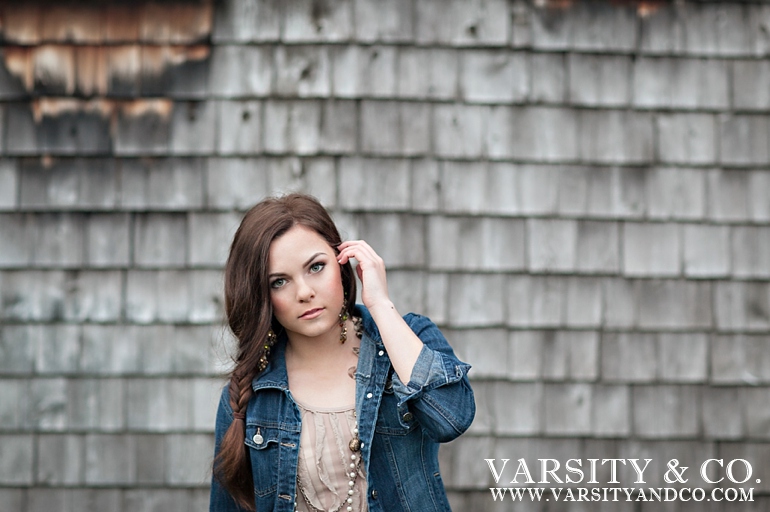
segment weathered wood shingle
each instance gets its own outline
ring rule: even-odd
[[[206,510],[216,402],[234,353],[234,340],[223,325],[222,270],[232,235],[243,212],[264,196],[292,191],[311,192],[330,208],[345,238],[364,238],[386,259],[391,296],[401,311],[416,310],[438,322],[471,370],[478,414],[467,435],[441,450],[442,475],[456,510],[509,510],[508,503],[493,502],[487,489],[494,483],[484,458],[652,458],[659,466],[646,485],[663,486],[664,462],[674,457],[694,468],[709,458],[746,458],[759,474],[770,458],[767,402],[770,385],[770,193],[767,67],[769,7],[759,2],[640,2],[401,0],[177,0],[140,6],[4,4],[0,77],[0,509],[83,511]],[[612,502],[597,509],[652,512],[661,505]],[[767,507],[770,482],[759,475],[754,508]],[[733,510],[677,503],[677,510]],[[630,468],[620,467],[621,482],[634,481]],[[547,510],[567,510],[567,504],[550,502]]]

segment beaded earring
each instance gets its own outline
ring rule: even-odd
[[[338,317],[340,326],[342,330],[340,336],[340,344],[344,344],[347,339],[347,331],[346,322],[348,319],[347,304],[347,300],[348,299],[344,298],[342,307]]]
[[[258,362],[258,371],[261,372],[267,367],[268,363],[268,359],[270,352],[271,347],[274,345],[277,340],[277,337],[271,327],[271,329],[268,332],[267,339],[264,346],[264,351],[260,358]]]

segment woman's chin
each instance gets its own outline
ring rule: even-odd
[[[325,322],[315,322],[316,318],[312,320],[308,320],[304,325],[298,325],[293,329],[287,329],[290,339],[293,334],[295,338],[299,337],[307,339],[312,339],[319,340],[320,338],[331,337],[331,331],[334,330],[335,337],[339,337],[339,332],[338,323],[329,324]]]

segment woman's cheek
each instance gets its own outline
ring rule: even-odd
[[[281,321],[284,315],[286,309],[285,304],[285,299],[282,298],[282,294],[277,291],[271,291],[271,300],[273,308],[273,313],[276,318]]]

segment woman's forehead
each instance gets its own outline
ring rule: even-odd
[[[277,271],[272,267],[283,266],[289,266],[296,263],[301,265],[305,263],[308,257],[318,252],[331,253],[332,250],[327,241],[319,234],[315,231],[302,225],[295,225],[281,236],[272,241],[270,247],[269,262],[270,272]]]

